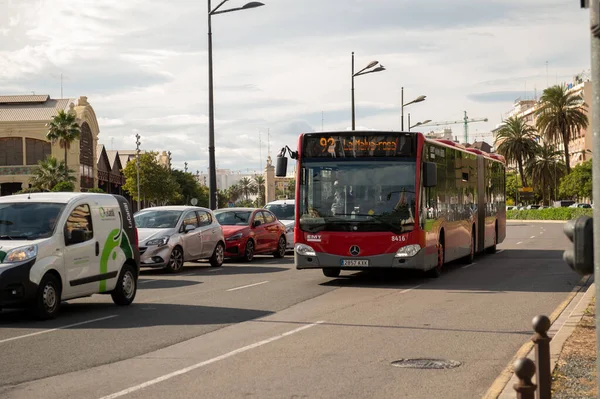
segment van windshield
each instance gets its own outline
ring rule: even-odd
[[[64,208],[66,204],[58,203],[13,202],[15,203],[0,203],[0,240],[17,240],[21,239],[32,240],[51,237],[55,230],[56,222]]]
[[[175,228],[183,211],[167,210],[149,210],[147,211],[142,211],[134,215],[135,223],[138,228],[160,229],[165,228]]]

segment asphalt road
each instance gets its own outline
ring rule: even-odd
[[[298,271],[293,268],[293,258],[258,257],[250,264],[231,262],[216,270],[203,263],[190,263],[182,274],[174,276],[155,271],[144,271],[135,304],[126,308],[115,307],[107,296],[79,299],[64,306],[60,317],[50,322],[33,322],[22,312],[0,313],[0,398],[141,398],[324,397],[328,398],[369,397],[452,398],[481,397],[520,347],[531,338],[531,319],[538,314],[550,315],[581,279],[560,258],[568,242],[559,223],[509,224],[507,238],[497,254],[480,256],[473,265],[453,265],[439,279],[427,279],[416,273],[345,273],[338,279],[325,278],[320,271]],[[410,358],[433,358],[461,362],[453,369],[410,369],[391,366],[392,361]]]

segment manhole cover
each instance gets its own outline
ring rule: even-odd
[[[393,366],[403,368],[430,369],[448,369],[457,367],[461,365],[461,362],[456,361],[452,360],[434,359],[401,359],[391,363]]]

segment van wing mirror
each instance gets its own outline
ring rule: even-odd
[[[431,162],[424,162],[423,165],[423,172],[424,174],[423,179],[423,183],[424,187],[435,187],[437,184],[437,171],[436,164]]]
[[[75,229],[71,231],[69,240],[68,241],[68,245],[71,245],[81,243],[86,241],[86,237],[85,230],[81,229]]]

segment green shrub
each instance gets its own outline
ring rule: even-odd
[[[74,190],[74,185],[72,182],[64,181],[63,181],[58,183],[53,187],[51,191],[54,192],[73,192]]]
[[[559,208],[536,209],[526,210],[508,210],[506,214],[507,219],[524,220],[568,220],[576,218],[580,216],[593,216],[593,209],[589,208],[574,208],[563,207]]]
[[[87,192],[92,193],[105,193],[105,191],[100,188],[91,188],[87,190]]]

